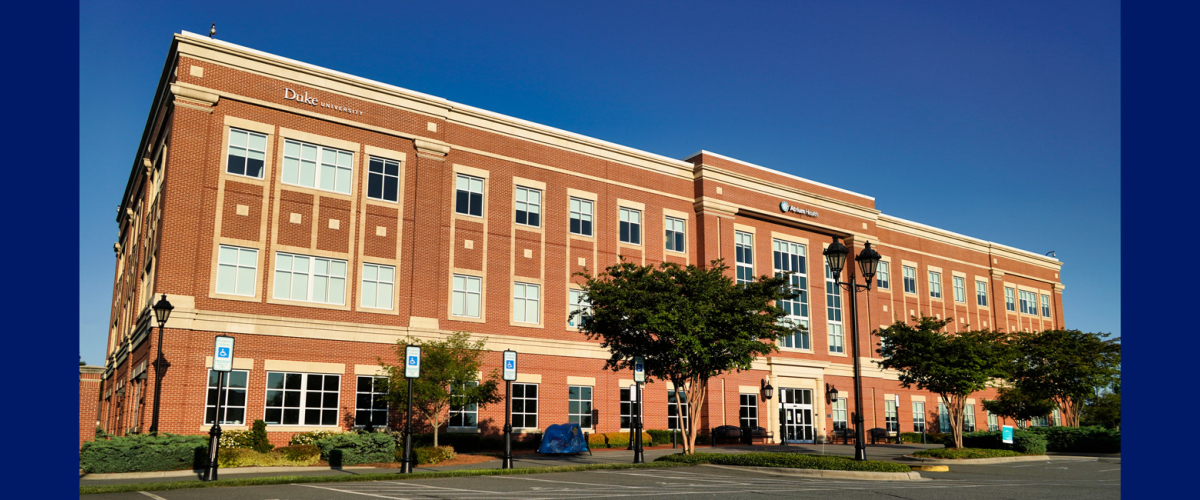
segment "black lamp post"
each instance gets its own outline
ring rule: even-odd
[[[857,292],[861,290],[869,291],[871,282],[876,272],[878,262],[881,258],[868,241],[855,259],[864,278],[865,285],[858,285],[852,269],[848,282],[841,282],[839,278],[851,250],[840,242],[838,237],[834,237],[832,242],[823,253],[827,260],[836,285],[850,291],[850,303],[851,315],[854,319],[852,327],[852,349],[854,380],[855,411],[853,416],[856,440],[855,451],[855,460],[866,460],[861,378],[861,371],[859,353],[859,321],[857,309]]]
[[[167,299],[164,293],[158,302],[152,307],[159,326],[159,331],[157,345],[157,357],[155,363],[156,384],[155,388],[153,412],[150,433],[157,436],[160,408],[160,400],[163,354],[162,355],[163,332],[166,323],[173,309],[173,307]]]
[[[770,402],[773,398],[774,394],[774,388],[766,379],[762,379],[761,383],[762,389],[762,395],[764,399],[767,403],[768,410],[770,406]],[[780,428],[782,432],[782,424]],[[782,433],[781,434],[781,441],[782,439]]]

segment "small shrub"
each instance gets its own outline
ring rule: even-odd
[[[630,446],[630,434],[627,430],[626,432],[620,432],[598,433],[589,435],[589,440],[588,444],[589,448],[626,448]],[[650,446],[653,440],[652,435],[648,432],[643,431],[642,436],[643,446]]]
[[[319,448],[314,445],[297,445],[277,448],[272,451],[273,454],[277,454],[287,461],[300,463],[303,462],[303,465],[310,465],[319,461],[321,453]]]
[[[653,445],[658,446],[658,445],[669,444],[671,441],[671,431],[655,429],[646,431],[651,436]],[[680,435],[677,434],[677,440]]]
[[[389,433],[367,433],[361,434],[353,432],[336,434],[320,439],[315,443],[321,452],[321,458],[326,460],[334,467],[367,463],[391,462],[394,458],[396,445],[394,438]]]
[[[89,441],[84,443],[80,450],[80,468],[90,473],[144,472],[148,471],[187,470],[203,468],[207,464],[208,437],[200,435],[181,436],[162,433],[157,436],[147,434],[112,438],[108,440]]]
[[[294,434],[289,441],[289,446],[300,445],[316,445],[317,440],[336,435],[343,434],[343,431],[313,431]]]
[[[96,426],[95,433],[95,439],[99,440],[102,439],[107,439],[109,436],[104,429],[100,426]]]
[[[795,468],[810,469],[887,472],[908,472],[912,469],[908,465],[878,461],[856,461],[849,457],[833,456],[809,455],[794,453],[754,453],[732,454],[697,453],[692,455],[676,454],[659,457],[656,461],[696,464],[708,464],[742,466]]]
[[[238,448],[252,449],[253,440],[250,431],[246,430],[223,430],[219,441],[219,445],[222,450]]]
[[[413,449],[417,465],[431,465],[456,458],[456,454],[453,448],[449,446],[441,446],[437,447],[423,447]],[[403,453],[402,447],[397,457],[397,462],[401,457],[398,456]]]
[[[964,459],[987,458],[1021,456],[1026,454],[1010,450],[1000,449],[960,448],[942,448],[940,449],[921,450],[912,454],[914,456],[926,458],[953,459]]]
[[[266,425],[263,420],[259,419],[254,421],[250,432],[251,444],[252,449],[261,453],[267,453],[275,446],[269,443],[266,431]]]

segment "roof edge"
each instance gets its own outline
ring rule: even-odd
[[[875,201],[874,197],[855,192],[842,188],[830,185],[788,173],[730,157],[702,149],[695,153],[684,158],[683,161],[690,160],[701,154],[710,155],[746,166],[758,169],[822,187],[871,200]]]

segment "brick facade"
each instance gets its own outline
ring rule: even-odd
[[[457,330],[488,338],[485,372],[500,365],[500,350],[518,350],[522,376],[539,384],[538,428],[567,421],[568,379],[592,385],[599,433],[619,430],[620,389],[632,375],[602,370],[607,353],[567,324],[569,290],[582,280],[572,273],[602,269],[623,257],[638,263],[704,264],[720,257],[733,267],[737,232],[751,233],[755,275],[771,274],[775,240],[801,244],[807,257],[809,349],[785,349],[756,363],[752,370],[715,378],[701,413],[704,428],[738,424],[740,393],[756,393],[759,424],[778,433],[777,400],[767,404],[756,389],[763,384],[811,391],[814,441],[824,440],[833,427],[823,389],[829,383],[851,400],[851,325],[859,324],[864,373],[864,414],[868,428],[885,426],[884,397],[900,395],[899,427],[911,431],[913,397],[926,396],[926,412],[936,412],[936,396],[900,388],[894,374],[877,370],[873,329],[916,314],[955,318],[952,328],[1039,329],[1064,326],[1057,260],[888,216],[875,209],[875,199],[704,151],[683,160],[670,159],[185,33],[175,38],[120,209],[112,315],[101,416],[103,427],[113,434],[149,429],[158,335],[149,308],[164,293],[176,308],[164,332],[160,431],[193,434],[204,432],[207,369],[215,335],[235,337],[235,368],[247,372],[243,422],[222,425],[234,430],[266,415],[269,372],[337,374],[338,427],[351,426],[356,403],[356,376],[374,374],[380,357],[394,360],[393,347],[408,335],[431,340]],[[848,296],[842,293],[842,352],[832,352],[821,250],[835,236],[845,238],[856,252],[868,240],[890,264],[890,286],[859,294],[858,318],[850,314]],[[331,304],[292,299],[279,271],[284,253],[346,263],[341,298],[330,284]],[[353,157],[344,185],[333,167],[314,166],[329,186],[304,187],[286,176],[287,140],[348,152]],[[265,136],[262,178],[226,172],[232,128]],[[396,202],[368,198],[368,160],[374,157],[398,162]],[[390,266],[395,271],[391,294],[376,307],[364,306],[364,264]],[[479,318],[454,315],[452,305],[454,275],[481,278]],[[483,180],[481,217],[455,213],[456,179],[459,174]],[[1004,310],[1005,287],[1050,297],[1049,315]],[[658,381],[645,389],[647,428],[667,427],[667,389]],[[516,187],[539,190],[541,222],[536,228],[516,223]],[[515,283],[538,285],[537,322],[521,324],[513,311]],[[246,278],[219,278],[221,245],[247,249]],[[592,235],[572,234],[568,213],[571,199],[591,201]],[[641,211],[640,242],[632,244],[617,241],[620,207]],[[664,242],[665,217],[685,219],[685,251],[669,252]],[[480,410],[481,431],[497,432],[503,421],[502,404]],[[268,425],[271,441],[282,445],[295,432],[331,426]],[[903,292],[903,265],[916,268],[917,294]],[[942,298],[931,298],[929,271],[940,273]],[[965,279],[966,301],[954,300],[954,275]],[[987,307],[976,304],[976,280],[987,286]],[[976,426],[986,426],[985,411],[975,404]],[[781,201],[805,213],[782,211]],[[992,390],[974,395],[981,402]]]
[[[84,442],[94,440],[96,426],[99,422],[98,412],[100,400],[101,379],[105,368],[96,366],[80,366],[79,413],[79,441],[81,447]]]

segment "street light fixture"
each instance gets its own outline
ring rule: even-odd
[[[163,336],[165,325],[171,313],[174,308],[167,299],[166,295],[162,294],[160,299],[153,307],[154,314],[157,320],[159,327],[157,346],[157,356],[155,362],[156,385],[155,390],[152,420],[150,430],[150,434],[157,435],[160,409],[160,400],[163,356],[162,352]]]
[[[850,303],[851,315],[854,319],[852,327],[852,349],[854,380],[855,412],[853,418],[855,426],[855,460],[866,460],[861,377],[861,371],[859,353],[859,335],[857,305],[857,292],[861,290],[869,291],[871,282],[876,272],[878,263],[881,258],[878,252],[871,248],[870,242],[866,242],[863,249],[855,258],[866,284],[858,285],[852,269],[848,282],[839,281],[842,270],[851,251],[834,236],[832,242],[823,253],[827,260],[835,285],[843,287],[850,292]]]
[[[836,387],[826,383],[826,390],[827,402],[832,403],[837,401],[839,392]]]

